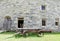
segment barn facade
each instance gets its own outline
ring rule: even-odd
[[[39,29],[50,30],[56,32],[60,32],[60,0],[0,0],[0,30],[9,30],[13,31],[14,29],[14,31],[20,29],[20,28],[31,29]]]

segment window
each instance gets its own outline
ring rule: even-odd
[[[42,19],[42,26],[46,26],[46,19]]]
[[[55,21],[55,25],[58,26],[59,24],[59,18],[56,18]]]
[[[58,22],[55,22],[55,25],[58,26]]]
[[[45,10],[46,6],[44,5],[42,5],[41,8],[43,10]]]

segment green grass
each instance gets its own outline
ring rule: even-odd
[[[48,33],[45,33],[45,35],[41,37],[37,37],[36,34],[30,34],[30,36],[26,37],[24,37],[19,34],[16,34],[15,36],[15,32],[2,32],[4,33],[0,33],[0,41],[60,41],[60,33],[50,33],[52,34]]]
[[[1,32],[0,34],[14,34],[15,32],[10,31],[12,32],[6,31],[8,32]]]

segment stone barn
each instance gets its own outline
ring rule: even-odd
[[[15,31],[21,29],[39,29],[48,30],[46,31],[50,30],[54,32],[60,32],[60,0],[0,0],[0,30],[9,31]]]

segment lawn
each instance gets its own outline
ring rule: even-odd
[[[33,35],[34,36],[22,37],[18,35],[18,36],[14,34],[16,33],[11,32],[7,32],[9,33],[0,33],[0,41],[60,41],[60,34],[58,33],[53,33],[49,34],[45,33],[45,35],[40,37],[35,36]]]

